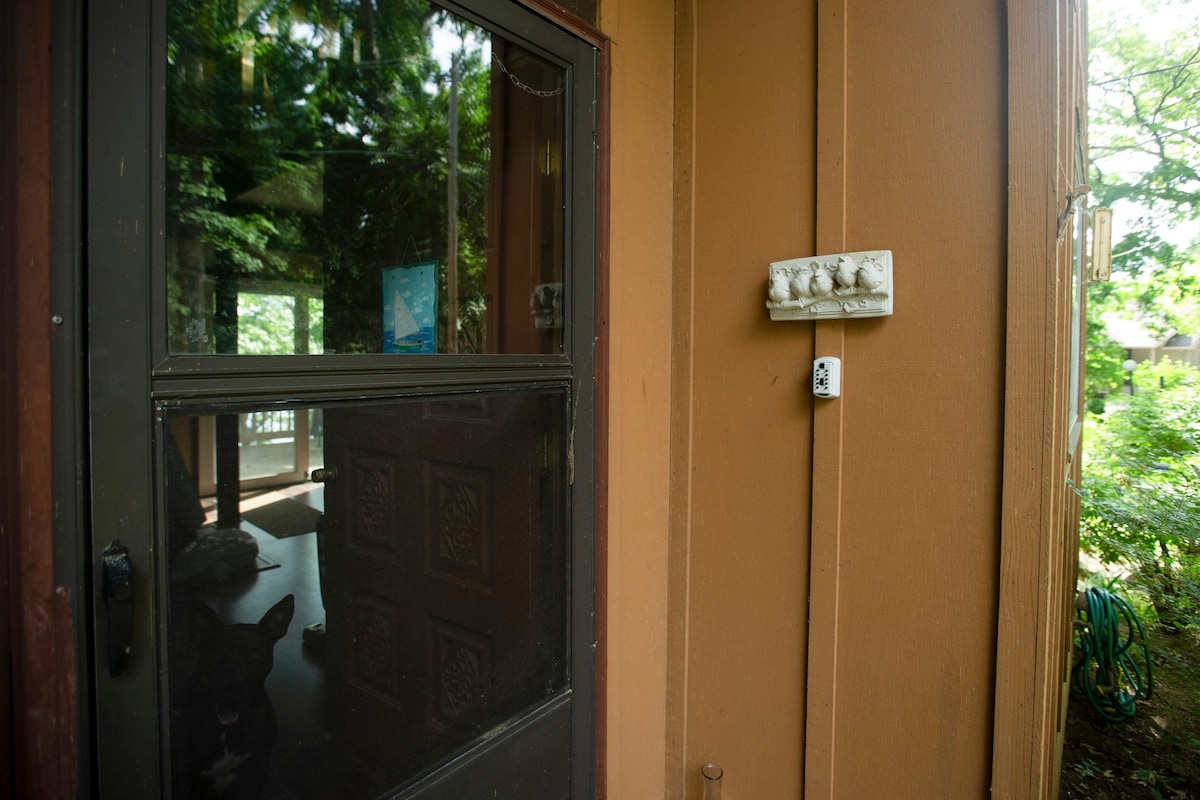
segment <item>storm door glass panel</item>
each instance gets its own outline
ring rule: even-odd
[[[286,409],[295,418],[320,419],[322,464],[313,481],[261,491],[233,491],[234,510],[220,508],[229,493],[205,490],[201,473],[204,430],[221,430],[221,418],[244,419],[278,410],[231,405],[191,409],[159,407],[158,437],[165,478],[168,589],[169,746],[174,797],[372,798],[417,779],[530,711],[563,696],[568,687],[566,448],[566,389],[556,388],[344,403]]]
[[[565,69],[540,55],[430,3],[304,2],[277,0],[178,0],[168,7],[166,142],[168,342],[172,354],[471,353],[541,354],[561,352],[563,342]]]

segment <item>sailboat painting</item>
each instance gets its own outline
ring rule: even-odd
[[[413,265],[383,269],[383,353],[436,353],[437,293],[437,261],[431,261]]]

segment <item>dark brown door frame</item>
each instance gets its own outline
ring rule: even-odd
[[[77,69],[79,4],[74,0],[40,3],[0,0],[0,95],[6,99],[0,117],[0,389],[0,633],[0,709],[4,717],[0,738],[1,793],[30,797],[74,797],[88,778],[88,733],[79,723],[83,697],[76,678],[87,643],[77,635],[83,582],[79,570],[78,480],[79,424],[79,324],[75,294],[79,248],[78,206]]]

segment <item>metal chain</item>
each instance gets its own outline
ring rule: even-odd
[[[508,70],[504,63],[493,52],[492,59],[516,87],[532,95],[540,97],[551,97],[559,95],[564,91],[564,87],[560,87],[554,90],[540,90],[532,87],[522,81]]]

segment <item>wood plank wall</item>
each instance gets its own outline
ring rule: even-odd
[[[1070,623],[1077,557],[1078,500],[1067,490],[1067,478],[1078,476],[1078,464],[1067,457],[1071,428],[1067,392],[1070,355],[1071,237],[1058,238],[1057,216],[1082,178],[1074,173],[1075,109],[1085,104],[1086,4],[1080,0],[1047,3],[1025,0],[1008,4],[1010,153],[1009,252],[1004,491],[992,791],[995,798],[1043,798],[1056,796],[1071,638]]]
[[[815,91],[817,64],[815,5],[785,0],[746,5],[725,0],[693,0],[677,18],[676,113],[676,299],[674,352],[672,473],[677,479],[672,500],[672,611],[669,623],[686,641],[686,656],[673,661],[668,677],[673,693],[680,692],[682,732],[680,772],[669,777],[670,796],[701,797],[700,767],[711,760],[724,768],[724,791],[728,797],[792,798],[801,796],[805,704],[813,407],[810,382],[814,343],[813,324],[771,322],[765,307],[768,264],[812,253],[816,244],[817,137]]]
[[[844,215],[844,250],[891,249],[895,263],[895,316],[844,322],[843,388],[841,416],[836,550],[826,560],[837,573],[837,597],[817,602],[817,498],[835,491],[825,488],[827,469],[814,468],[813,614],[836,613],[835,672],[830,689],[809,684],[809,713],[821,703],[833,704],[832,758],[806,764],[806,784],[813,797],[985,798],[990,777],[1004,393],[1006,147],[1005,32],[1002,6],[930,0],[900,4],[857,0],[821,0],[845,11],[829,42],[822,28],[818,49],[843,50],[843,97],[818,83],[818,130],[834,132],[844,118],[844,190],[818,184],[818,217]],[[826,431],[835,421],[816,417],[814,435],[819,445]],[[810,639],[810,660],[820,656],[818,644]],[[822,744],[809,738],[809,755]]]
[[[726,3],[676,3],[676,240],[677,321],[675,326],[673,474],[682,477],[672,497],[672,609],[672,647],[687,652],[669,672],[669,697],[684,694],[680,715],[668,717],[668,739],[682,737],[678,796],[699,797],[698,769],[708,759],[722,764],[730,796],[984,797],[990,777],[1003,427],[1006,158],[1005,34],[1002,9],[935,0],[900,5],[854,0],[766,4],[750,15]],[[887,248],[896,254],[897,315],[887,319],[773,324],[761,308],[768,262],[799,255]],[[814,355],[843,357],[843,398],[815,403],[807,387]]]

